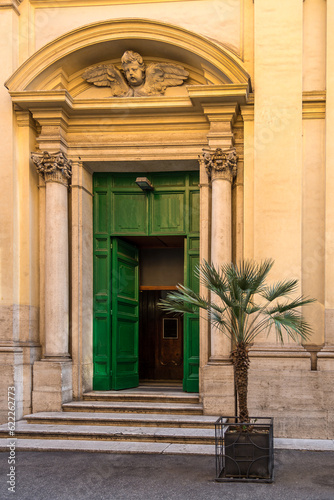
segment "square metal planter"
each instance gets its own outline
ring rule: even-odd
[[[239,424],[236,417],[220,417],[217,421],[215,425],[216,461],[216,481],[233,481],[256,482],[273,482],[274,455],[273,442],[273,419],[265,417],[257,417],[251,418],[251,423]]]

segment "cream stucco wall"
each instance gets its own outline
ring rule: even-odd
[[[281,348],[273,334],[259,339],[253,349],[250,377],[250,407],[257,415],[272,413],[278,420],[277,435],[295,437],[300,430],[307,437],[333,437],[334,403],[327,390],[334,371],[334,271],[333,256],[334,228],[333,193],[334,123],[334,7],[332,2],[321,0],[294,1],[288,0],[205,0],[128,1],[32,0],[12,1],[0,3],[1,51],[3,57],[0,72],[2,85],[21,64],[21,69],[8,83],[15,107],[6,88],[0,85],[1,183],[1,308],[3,321],[0,336],[2,371],[1,400],[5,409],[7,385],[17,386],[19,418],[31,409],[32,367],[45,348],[44,288],[45,186],[28,158],[37,145],[42,149],[66,151],[74,162],[70,200],[71,314],[70,350],[73,362],[72,396],[79,397],[91,387],[92,373],[92,184],[92,171],[100,169],[108,170],[111,161],[131,161],[196,159],[203,146],[235,143],[239,156],[239,170],[232,194],[232,237],[234,258],[275,258],[272,279],[295,277],[300,280],[300,292],[317,298],[318,302],[305,312],[315,331],[304,347],[290,343]],[[139,47],[145,59],[164,58],[185,64],[191,75],[191,87],[171,91],[164,97],[144,101],[140,98],[127,102],[115,98],[111,114],[106,90],[91,88],[81,79],[82,69],[96,62],[118,60],[124,47],[135,50]],[[207,326],[201,323],[201,396],[207,413],[234,411],[231,367],[212,357],[212,346]],[[211,187],[201,170],[201,256],[211,257]],[[116,27],[131,25],[136,25],[127,39]],[[311,423],[321,418],[325,424],[317,436]],[[251,77],[252,95],[243,86],[247,73]],[[228,91],[226,84],[228,77],[236,87]]]
[[[33,22],[35,26],[35,49],[38,49],[55,38],[73,29],[89,23],[110,19],[125,18],[147,18],[176,25],[214,39],[225,44],[240,56],[243,50],[243,42],[241,34],[241,26],[243,14],[244,0],[186,0],[188,1],[138,3],[116,2],[111,5],[80,5],[64,8],[57,1],[49,8],[39,8],[37,4],[33,13]]]

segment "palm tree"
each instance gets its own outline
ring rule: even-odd
[[[290,294],[295,292],[298,286],[298,280],[292,280],[280,281],[270,285],[266,284],[266,278],[275,261],[269,259],[259,264],[252,261],[244,261],[238,265],[232,264],[223,264],[219,269],[205,261],[196,269],[196,273],[202,283],[211,294],[211,301],[204,298],[189,288],[178,284],[178,291],[169,293],[165,300],[161,300],[159,304],[161,308],[168,312],[185,313],[194,313],[200,310],[206,310],[208,321],[232,340],[233,348],[231,355],[234,368],[239,411],[239,422],[250,423],[247,401],[248,385],[249,349],[258,335],[265,330],[268,334],[273,326],[279,340],[283,343],[283,334],[295,341],[306,340],[311,332],[311,328],[304,319],[299,308],[316,300],[301,296],[294,298],[289,298]]]

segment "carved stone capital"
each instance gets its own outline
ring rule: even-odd
[[[68,186],[72,175],[72,161],[67,159],[66,155],[63,152],[59,151],[51,154],[45,151],[41,153],[32,153],[31,157],[36,166],[38,173],[42,175],[46,183],[47,182],[57,182]]]
[[[232,183],[233,179],[236,177],[237,171],[237,161],[238,159],[235,148],[230,148],[226,150],[222,150],[221,148],[218,148],[214,151],[203,149],[203,154],[199,156],[200,165],[204,164],[206,170],[209,178],[218,178],[227,180]]]

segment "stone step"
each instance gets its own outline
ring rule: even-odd
[[[182,427],[195,428],[213,428],[218,416],[191,415],[156,414],[152,413],[148,414],[140,413],[115,413],[83,412],[77,411],[73,412],[67,411],[65,412],[41,412],[25,416],[25,420],[30,424],[78,425],[102,425],[125,426],[131,427],[136,426],[182,428]]]
[[[16,423],[15,434],[15,439],[51,439],[80,440],[127,441],[136,442],[140,441],[151,442],[158,442],[184,444],[198,444],[213,445],[215,435],[214,428],[209,429],[189,428],[152,427],[140,426],[131,427],[125,426],[97,426],[83,425],[79,426],[67,425],[33,424],[29,424],[24,420]],[[0,428],[0,437],[5,438],[10,438],[6,424]]]
[[[16,450],[56,450],[89,451],[116,453],[155,453],[178,454],[207,454],[211,455],[215,454],[214,437],[214,425],[218,417],[214,416],[204,416],[198,394],[186,394],[177,386],[171,387],[165,386],[159,387],[150,385],[123,391],[91,391],[85,394],[83,401],[74,401],[64,404],[61,412],[42,412],[25,416],[25,420],[16,423],[15,436],[9,436],[7,425],[0,426],[0,450],[3,443],[15,439]]]
[[[62,408],[65,412],[69,411],[72,412],[76,411],[85,412],[105,412],[140,413],[153,413],[197,415],[203,415],[203,406],[200,404],[179,404],[155,402],[156,403],[124,402],[100,401],[71,401],[73,402],[63,404]]]
[[[101,401],[124,402],[158,402],[162,404],[166,403],[185,404],[199,404],[199,394],[188,394],[181,392],[167,392],[163,390],[157,390],[150,392],[142,389],[137,391],[134,389],[129,390],[117,391],[91,391],[84,394],[82,399],[85,401]]]
[[[24,439],[15,439],[15,451],[73,451],[84,452],[125,453],[165,454],[176,455],[215,455],[215,445],[181,444],[147,442],[110,441],[105,441],[65,440]],[[2,439],[0,441],[0,451],[8,451],[8,445],[13,439]]]

